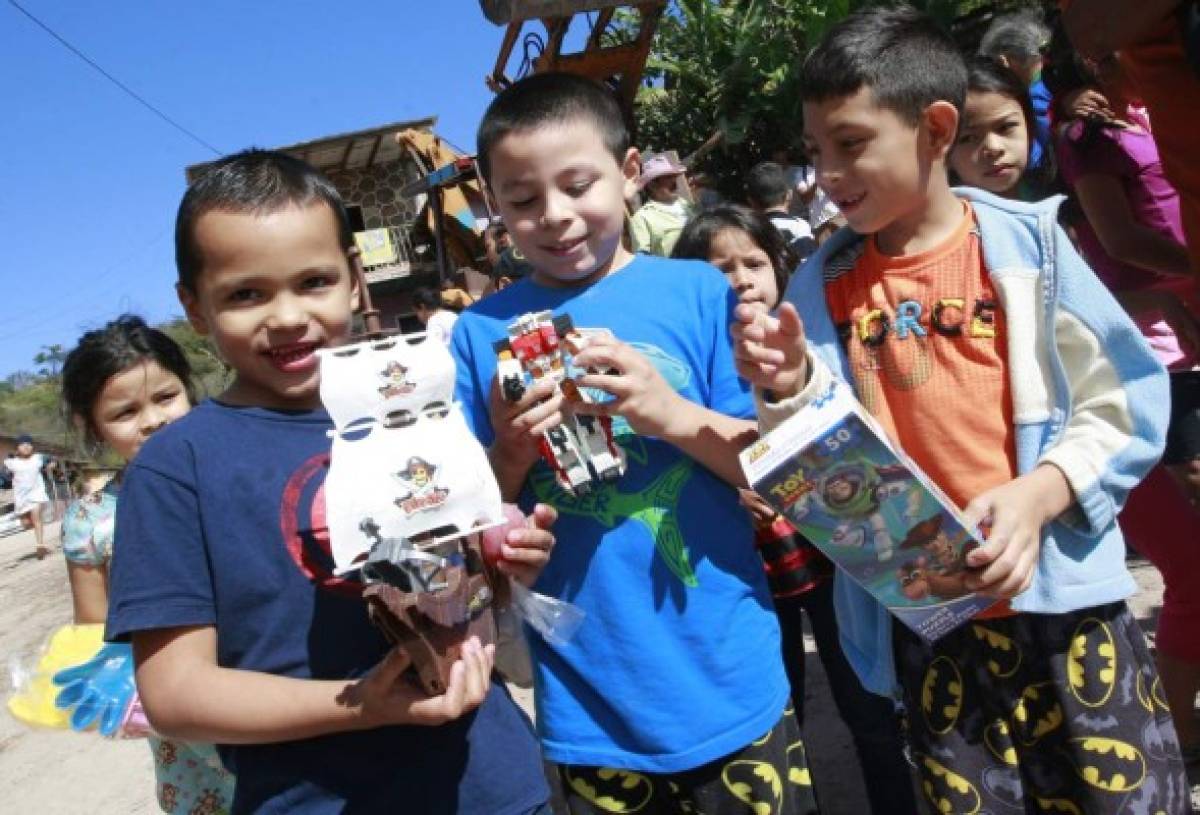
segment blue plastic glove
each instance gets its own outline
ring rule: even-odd
[[[55,698],[55,705],[62,710],[71,710],[70,725],[74,731],[85,731],[99,720],[99,734],[108,737],[117,735],[136,694],[132,649],[129,643],[105,644],[88,662],[55,673],[52,681],[63,688]]]

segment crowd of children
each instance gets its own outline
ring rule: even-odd
[[[740,490],[742,502],[753,519],[756,545],[763,559],[780,626],[782,655],[797,717],[803,722],[805,705],[805,655],[803,618],[807,617],[839,716],[849,729],[862,770],[868,802],[873,813],[917,813],[896,710],[890,698],[866,692],[850,666],[841,648],[833,601],[833,565],[753,490]],[[735,205],[725,205],[704,211],[688,223],[674,249],[673,257],[706,260],[725,274],[740,303],[773,309],[779,304],[794,263],[788,252],[792,245],[768,210],[766,214]],[[782,176],[768,165],[767,178]]]
[[[742,312],[739,339],[740,370],[759,387],[759,419],[766,427],[792,412],[832,374],[845,378],[888,432],[974,522],[987,521],[986,543],[968,555],[969,587],[1011,601],[931,645],[889,622],[855,586],[839,583],[839,622],[852,662],[868,686],[881,692],[898,687],[911,714],[908,739],[934,801],[957,811],[970,798],[993,808],[1034,799],[1067,801],[1082,811],[1123,811],[1130,782],[1112,783],[1091,754],[1101,734],[1139,758],[1140,780],[1153,776],[1155,789],[1139,788],[1148,803],[1171,812],[1186,808],[1186,787],[1171,725],[1163,712],[1107,691],[1104,683],[1156,682],[1143,638],[1121,601],[1132,589],[1115,515],[1127,491],[1156,459],[1165,429],[1165,376],[1134,328],[1054,224],[1057,201],[1023,205],[970,189],[951,191],[946,168],[967,93],[967,71],[952,42],[919,16],[903,11],[876,11],[841,24],[805,62],[806,138],[851,229],[830,240],[811,263],[820,273],[797,277],[777,318]],[[963,306],[987,302],[987,318],[950,330],[944,314],[924,332],[889,333],[878,343],[854,327],[872,308],[891,314],[909,304],[927,314],[949,297]],[[1105,664],[1088,661],[1088,638],[1104,642]],[[917,62],[923,62],[920,92],[904,87]],[[1071,772],[1079,766],[1097,766],[1094,778]],[[996,660],[997,642],[1016,660]],[[1106,669],[1095,691],[1089,674]]]
[[[852,733],[872,812],[1190,812],[1185,765],[1200,754],[1192,707],[1200,682],[1200,636],[1190,595],[1200,452],[1197,303],[1178,196],[1162,172],[1152,128],[1115,60],[1083,61],[1064,38],[1037,44],[1037,20],[1003,20],[972,59],[927,17],[907,7],[868,7],[833,26],[802,63],[803,146],[811,170],[765,161],[746,177],[747,203],[693,208],[675,156],[640,157],[612,93],[588,79],[554,72],[527,77],[500,92],[478,126],[478,167],[504,224],[488,230],[497,290],[453,317],[433,289],[417,293],[420,321],[449,346],[457,367],[456,395],[507,499],[530,519],[507,533],[498,568],[587,615],[569,642],[531,638],[537,730],[493,674],[495,649],[469,638],[442,694],[429,697],[405,677],[411,658],[368,623],[360,582],[331,568],[324,491],[333,424],[320,399],[319,351],[348,341],[361,278],[346,211],[335,187],[299,159],[254,149],[216,161],[184,194],[176,221],[177,292],[190,323],[212,341],[234,373],[230,387],[197,405],[185,357],[168,337],[127,316],[83,337],[63,368],[63,403],[83,438],[126,461],[123,471],[70,506],[62,529],[77,622],[107,621],[107,638],[132,642],[140,698],[154,732],[158,799],[164,811],[550,813],[547,760],[569,813],[799,813],[842,810],[818,795],[800,732],[805,705],[802,615],[807,615],[838,711]],[[933,644],[914,635],[746,487],[737,453],[821,394],[835,377],[845,381],[889,435],[981,530],[983,544],[966,555],[965,587],[1002,601]],[[593,331],[575,359],[578,386],[599,398],[571,404],[548,378],[507,397],[498,382],[496,346],[517,316],[545,310]],[[571,412],[610,419],[627,471],[585,495],[564,492],[542,457],[542,439]],[[1162,569],[1167,586],[1155,660],[1124,601],[1135,589],[1125,563],[1126,536]],[[25,444],[6,464],[19,478],[42,467]],[[627,206],[640,190],[649,200],[631,218]],[[1072,198],[1046,197],[1061,177]],[[23,485],[21,507],[44,500]]]

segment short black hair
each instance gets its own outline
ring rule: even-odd
[[[443,306],[440,293],[429,287],[420,287],[413,292],[412,299],[412,304],[414,308],[421,308],[431,310],[435,310],[439,309]]]
[[[686,223],[671,253],[671,258],[709,260],[712,241],[721,232],[727,230],[737,230],[745,233],[768,257],[774,270],[778,293],[781,299],[786,288],[789,274],[796,261],[781,234],[771,221],[760,213],[741,205],[722,204],[700,212]]]
[[[1061,21],[1053,30],[1050,44],[1047,50],[1043,76],[1044,83],[1053,96],[1054,107],[1061,118],[1067,118],[1061,107],[1061,99],[1073,91],[1085,88],[1098,88],[1100,83],[1098,75],[1092,64],[1074,48]]]
[[[1052,104],[1057,123],[1065,125],[1073,123],[1074,119],[1063,107],[1063,102],[1075,91],[1090,88],[1101,89],[1101,80],[1097,68],[1106,59],[1116,59],[1116,54],[1108,54],[1098,63],[1085,59],[1072,45],[1060,20],[1053,30],[1051,42],[1047,52],[1043,76],[1044,84],[1052,95]],[[1073,143],[1076,149],[1089,150],[1096,144],[1103,131],[1118,128],[1119,124],[1106,118],[1088,116],[1081,119],[1078,131],[1073,126],[1062,130],[1062,135]]]
[[[94,444],[100,443],[93,418],[94,403],[111,377],[145,361],[153,361],[166,371],[175,375],[183,384],[190,402],[195,405],[196,397],[190,364],[181,348],[163,331],[149,326],[139,317],[127,314],[114,319],[101,328],[84,333],[65,359],[61,372],[61,399],[70,425],[76,417],[81,421],[85,441]]]
[[[747,197],[752,205],[761,208],[776,207],[786,203],[789,188],[787,178],[781,166],[773,162],[761,162],[748,171],[745,183]]]
[[[329,180],[308,163],[282,152],[258,149],[249,149],[223,158],[208,166],[189,187],[182,198],[176,218],[175,247],[179,284],[192,292],[203,265],[202,251],[195,241],[195,227],[200,217],[211,211],[259,214],[275,212],[290,206],[306,206],[319,201],[326,203],[333,214],[340,244],[348,250],[354,245],[353,232],[341,195]]]
[[[832,27],[805,60],[801,69],[800,90],[802,100],[818,102],[850,96],[865,87],[871,90],[876,104],[892,111],[909,124],[916,125],[925,109],[936,101],[948,101],[961,113],[966,95],[967,73],[963,57],[953,40],[931,18],[909,6],[863,8]]]
[[[577,120],[585,121],[595,128],[605,146],[618,163],[622,162],[631,144],[629,128],[617,99],[612,91],[595,81],[573,74],[550,72],[529,76],[504,89],[487,107],[477,132],[477,162],[486,181],[491,179],[490,151],[504,138],[514,132],[527,131]]]

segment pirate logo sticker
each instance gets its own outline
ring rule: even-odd
[[[410,393],[416,388],[416,384],[408,380],[407,375],[408,369],[397,360],[388,361],[387,367],[378,374],[383,384],[377,389],[383,398],[388,399]]]
[[[404,469],[392,474],[408,492],[394,499],[394,503],[407,516],[438,508],[445,503],[449,494],[449,489],[439,487],[434,479],[439,468],[418,456],[412,456]]]

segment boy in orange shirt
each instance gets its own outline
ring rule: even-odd
[[[892,437],[987,534],[983,545],[966,554],[966,588],[1012,602],[930,644],[896,623],[872,597],[839,574],[834,596],[846,653],[866,687],[878,693],[902,692],[910,713],[909,739],[929,802],[939,813],[1052,809],[1077,813],[1188,812],[1188,792],[1174,732],[1144,639],[1123,601],[1136,587],[1124,567],[1124,544],[1114,519],[1126,495],[1161,453],[1166,422],[1167,378],[1132,324],[1056,227],[1057,199],[1035,204],[1013,203],[976,190],[951,191],[945,167],[966,92],[966,67],[952,39],[912,8],[869,8],[831,29],[803,67],[805,138],[821,184],[849,222],[794,277],[777,316],[741,306],[734,331],[739,372],[757,386],[760,426],[767,431],[826,388],[835,374],[853,383],[861,400]]]

